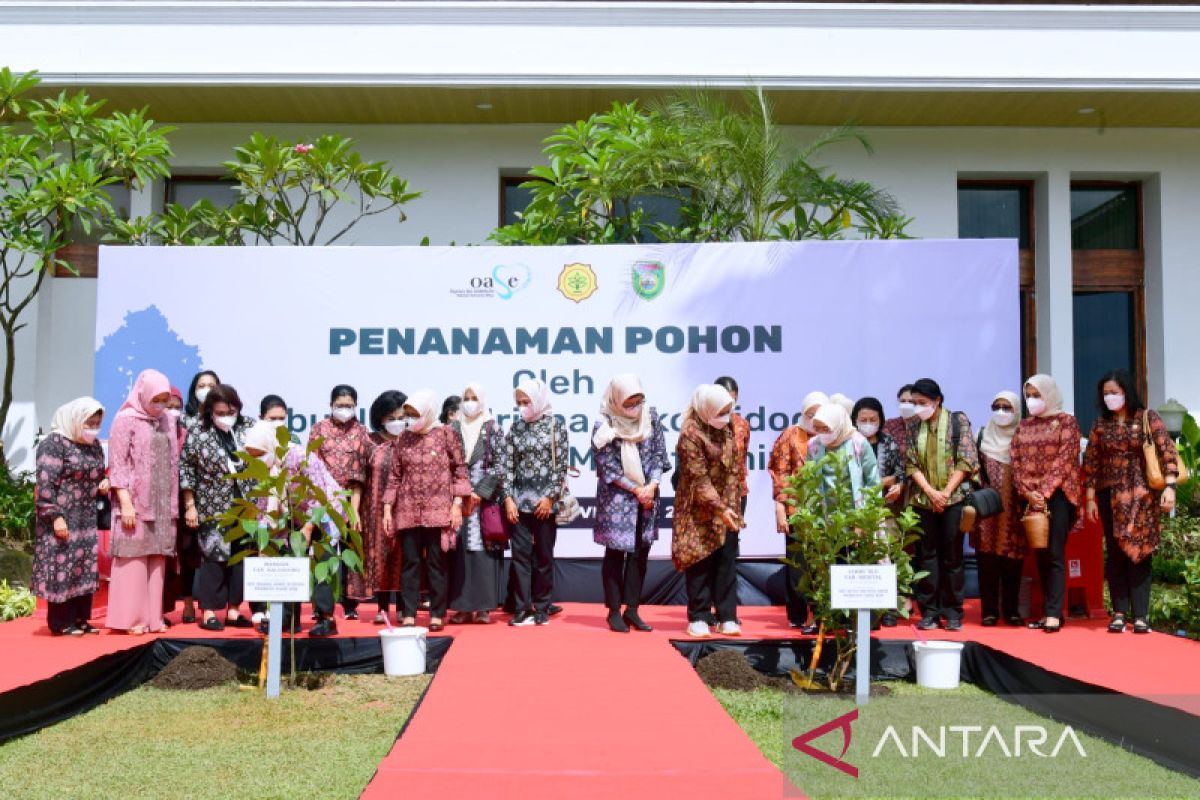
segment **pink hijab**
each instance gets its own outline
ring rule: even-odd
[[[171,417],[163,412],[158,417],[151,415],[148,410],[153,397],[170,392],[171,385],[167,377],[157,370],[147,369],[139,374],[129,395],[118,411],[117,417],[131,417],[149,422],[166,433],[173,433],[170,429]],[[180,442],[177,436],[172,436],[172,442],[178,452]]]

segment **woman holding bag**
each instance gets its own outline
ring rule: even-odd
[[[489,412],[483,387],[477,381],[467,385],[461,396],[460,418],[449,427],[460,437],[472,491],[465,508],[456,546],[450,558],[449,608],[454,612],[449,621],[456,624],[468,623],[491,624],[491,611],[503,601],[500,595],[505,545],[500,541],[488,537],[483,518],[485,506],[490,506],[488,523],[502,522],[497,502],[503,491],[503,470],[504,432]]]
[[[593,457],[598,479],[594,541],[605,547],[602,578],[609,628],[615,632],[628,632],[631,627],[641,631],[653,630],[638,614],[650,547],[658,537],[658,488],[663,474],[671,469],[664,430],[655,410],[646,405],[644,392],[637,375],[622,374],[613,378],[607,387],[592,437]]]
[[[1015,393],[1002,390],[992,400],[992,416],[979,438],[980,484],[995,488],[1001,496],[1002,512],[998,515],[979,520],[971,535],[972,544],[977,553],[981,602],[982,626],[995,626],[1001,617],[1011,626],[1017,627],[1025,624],[1018,611],[1019,594],[1023,563],[1027,547],[1027,540],[1021,521],[1020,506],[1021,498],[1013,477],[1011,445],[1021,419],[1021,401]]]
[[[1062,626],[1066,576],[1065,549],[1068,535],[1074,524],[1083,493],[1079,461],[1080,451],[1080,431],[1076,418],[1062,410],[1061,391],[1050,375],[1038,374],[1025,381],[1024,392],[1029,416],[1020,423],[1010,445],[1012,471],[1017,490],[1031,513],[1049,513],[1049,546],[1037,549],[1036,556],[1044,600],[1044,615],[1041,620],[1030,623],[1028,627],[1050,633],[1058,632]]]
[[[1086,482],[1086,514],[1090,520],[1100,520],[1104,528],[1106,548],[1105,576],[1108,583],[1113,615],[1108,631],[1121,634],[1127,627],[1126,617],[1132,612],[1134,633],[1145,634],[1151,630],[1148,620],[1151,588],[1151,557],[1160,542],[1160,516],[1175,508],[1175,489],[1179,474],[1179,456],[1169,433],[1158,414],[1144,407],[1131,374],[1124,370],[1115,370],[1100,378],[1097,393],[1101,414],[1090,431],[1084,463]],[[1166,487],[1156,491],[1147,479],[1147,457],[1155,457]],[[1146,453],[1146,441],[1152,443],[1152,453]]]
[[[410,396],[403,407],[405,429],[389,446],[393,448],[391,472],[384,498],[383,523],[385,535],[399,537],[402,551],[401,589],[402,627],[413,627],[420,598],[420,577],[422,566],[427,570],[430,592],[430,631],[443,630],[447,604],[446,553],[454,547],[457,531],[462,527],[464,502],[472,493],[460,438],[453,429],[437,424],[438,403],[432,390],[421,390]]]

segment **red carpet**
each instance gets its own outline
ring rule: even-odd
[[[611,798],[668,800],[667,792],[687,792],[688,798],[779,798],[784,792],[783,778],[730,719],[669,641],[684,637],[684,610],[680,607],[644,607],[643,616],[657,628],[653,634],[608,632],[599,606],[572,603],[546,627],[513,629],[505,625],[449,627],[455,640],[410,726],[383,762],[364,796],[373,798],[450,796]],[[927,638],[973,640],[1070,677],[1200,715],[1194,675],[1200,674],[1200,643],[1158,633],[1145,636],[1107,634],[1107,620],[1069,621],[1058,635],[1014,628],[978,626],[978,604],[968,603],[967,625],[961,634],[934,633]],[[74,640],[48,636],[43,615],[0,625],[0,649],[6,655],[0,692],[46,678],[100,656],[142,643],[147,638],[108,633]],[[744,639],[793,638],[780,607],[742,607]],[[379,629],[369,621],[375,608],[364,605],[365,622],[338,621],[341,636],[375,636]],[[175,625],[168,635],[201,639],[211,636],[192,625]],[[876,633],[894,639],[920,639],[911,625]],[[257,635],[230,629],[219,635],[225,638]]]

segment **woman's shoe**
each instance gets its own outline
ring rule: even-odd
[[[251,620],[239,615],[239,616],[232,618],[227,617],[225,620],[225,626],[235,628],[239,628],[244,629],[253,628],[254,624]]]
[[[897,613],[888,611],[883,614],[880,620],[880,624],[884,627],[892,628],[897,626]]]
[[[617,610],[612,610],[607,617],[607,622],[611,630],[614,632],[628,633],[630,629]]]
[[[457,625],[470,623],[473,619],[473,612],[454,612],[449,618],[449,624]]]
[[[201,629],[213,632],[219,632],[224,630],[225,626],[216,616],[205,619],[199,626]]]
[[[1062,627],[1062,621],[1059,620],[1052,624],[1043,619],[1042,630],[1045,633],[1056,633],[1060,631]]]
[[[1025,620],[1018,615],[1012,615],[1005,618],[1006,624],[1012,627],[1023,627],[1025,624]]]
[[[994,615],[987,615],[982,618],[981,625],[985,627],[995,627],[998,623],[998,617]]]
[[[1108,632],[1117,634],[1122,633],[1126,630],[1126,620],[1124,614],[1114,614],[1112,620],[1108,626]]]
[[[85,621],[76,626],[85,634],[96,635],[100,633],[99,629],[94,627]]]
[[[687,628],[687,634],[694,638],[710,638],[711,632],[708,623],[701,621],[690,622]]]
[[[386,616],[383,612],[379,612],[374,616],[373,624],[378,625],[385,625],[387,621]]]
[[[405,617],[400,623],[400,627],[410,628],[415,626],[415,618],[409,617]]]
[[[1027,623],[1027,628],[1033,630],[1041,630],[1045,628],[1046,622],[1045,618],[1040,620]]]
[[[630,609],[628,607],[622,617],[623,621],[632,628],[644,632],[649,632],[653,630],[652,626],[642,620],[636,609]]]
[[[1141,618],[1136,618],[1133,624],[1133,632],[1136,634],[1147,634],[1152,631],[1151,627],[1145,619]]]
[[[480,611],[475,614],[474,621],[475,624],[481,624],[486,625],[492,623],[491,615],[489,611]]]
[[[444,628],[444,624],[442,619],[438,618],[432,618],[430,622],[429,629],[432,632],[441,632]]]
[[[344,618],[349,621],[354,620],[358,620],[359,616],[356,610],[351,610],[345,612]]]

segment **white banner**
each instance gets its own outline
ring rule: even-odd
[[[291,406],[290,429],[302,438],[328,410],[329,390],[341,382],[357,387],[363,420],[373,398],[383,390],[432,388],[443,396],[459,393],[473,379],[487,387],[492,411],[507,427],[514,412],[512,387],[530,375],[548,381],[555,410],[570,426],[573,462],[584,474],[571,485],[587,511],[579,529],[561,531],[557,552],[563,556],[600,556],[589,532],[596,477],[591,467],[590,432],[608,378],[626,370],[641,375],[649,404],[666,417],[671,452],[681,413],[696,385],[730,374],[740,383],[740,412],[751,422],[749,526],[742,536],[742,555],[780,555],[783,543],[775,530],[767,459],[778,433],[797,420],[800,400],[810,390],[878,397],[894,417],[896,387],[925,375],[941,382],[949,406],[983,422],[995,391],[1020,388],[1017,244],[1008,240],[914,240],[582,247],[102,248],[97,319],[96,394],[112,414],[141,368],[158,368],[183,390],[199,368],[213,369],[239,392],[251,416],[265,393],[281,394]],[[653,555],[669,555],[669,503]]]

